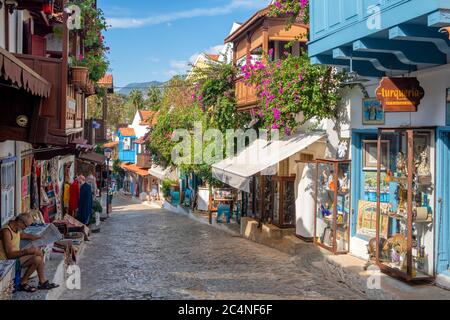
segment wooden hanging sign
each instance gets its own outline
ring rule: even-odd
[[[381,102],[385,112],[417,112],[418,107],[425,94],[424,90],[421,86],[417,78],[383,77],[376,91],[377,99]]]

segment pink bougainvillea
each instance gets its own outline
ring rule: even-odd
[[[270,9],[270,15],[275,16],[287,15],[291,17],[291,22],[298,21],[308,24],[309,22],[309,0],[279,0],[274,2]]]
[[[334,69],[326,66],[311,65],[307,53],[300,56],[301,57],[289,55],[283,60],[265,63],[259,61],[242,67],[241,71],[247,85],[255,87],[260,103],[260,111],[259,116],[265,129],[283,129],[285,134],[289,135],[301,124],[313,118],[321,119],[330,117],[334,115],[339,101],[339,85],[343,76]],[[303,116],[300,121],[297,116],[300,112]]]

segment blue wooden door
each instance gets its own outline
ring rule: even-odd
[[[437,233],[437,251],[436,255],[437,273],[444,273],[450,275],[450,166],[448,165],[450,161],[450,131],[446,130],[438,130],[437,179],[437,212],[435,225],[437,230],[436,235]]]

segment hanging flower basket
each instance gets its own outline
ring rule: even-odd
[[[80,86],[86,86],[88,79],[88,72],[89,72],[88,68],[84,67],[77,66],[73,66],[71,67],[72,79],[72,84]]]
[[[88,80],[84,91],[87,97],[88,96],[95,95],[96,93],[95,87],[94,83],[90,80]]]

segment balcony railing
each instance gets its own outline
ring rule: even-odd
[[[235,83],[235,91],[237,103],[239,109],[244,109],[252,106],[256,106],[256,105],[258,101],[256,89],[255,87],[247,85],[244,81],[243,78],[238,78]]]
[[[51,93],[49,98],[43,100],[43,104],[39,116],[42,117],[50,118],[50,129],[57,130],[61,132],[66,132],[81,129],[83,128],[83,112],[85,103],[83,94],[75,90],[72,85],[62,83],[62,77],[64,70],[61,59],[49,58],[35,55],[15,54],[16,57],[51,83]],[[63,86],[67,86],[65,89]]]
[[[137,155],[137,166],[141,167],[142,168],[151,168],[152,164],[152,159],[151,154],[143,153]]]

